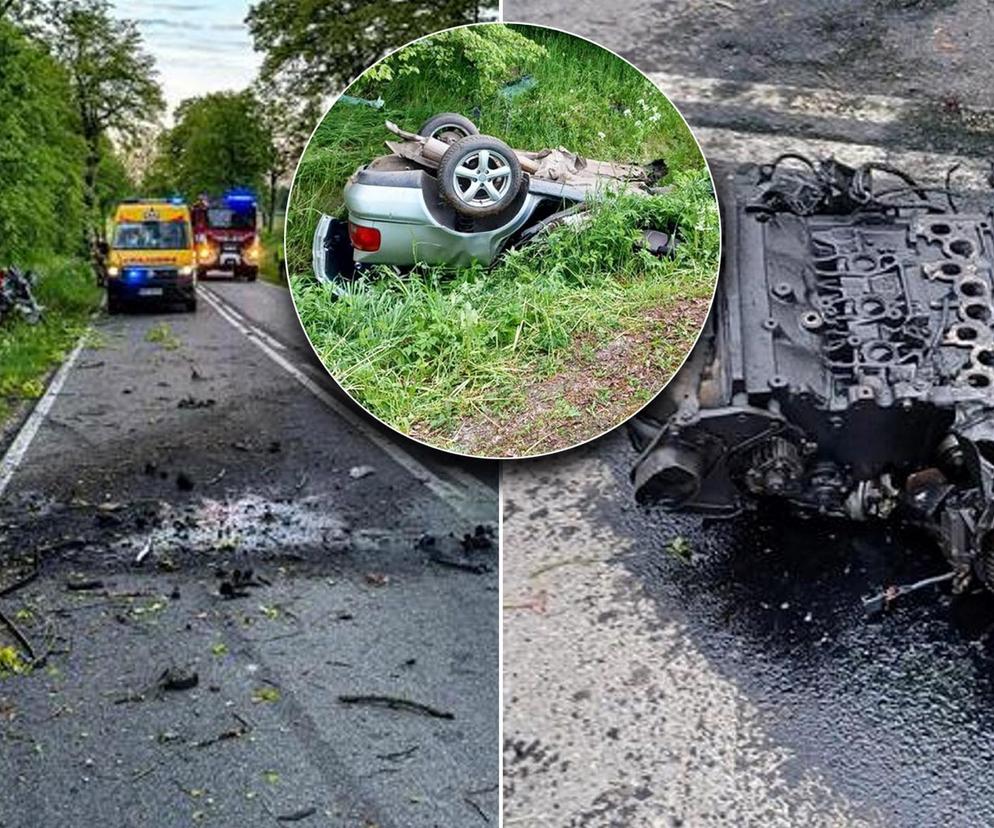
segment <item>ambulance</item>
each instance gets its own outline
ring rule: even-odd
[[[107,250],[106,284],[109,313],[116,314],[139,303],[182,303],[188,312],[196,311],[197,264],[189,208],[181,199],[148,200],[135,199],[120,203],[115,212]]]

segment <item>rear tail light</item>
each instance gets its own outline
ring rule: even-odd
[[[379,250],[381,242],[381,236],[380,231],[376,228],[362,226],[349,222],[349,234],[352,245],[355,249],[368,252],[373,252]]]

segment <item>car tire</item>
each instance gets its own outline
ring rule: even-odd
[[[108,294],[107,301],[107,310],[109,315],[119,315],[124,309],[123,300],[112,294]]]
[[[196,312],[198,303],[195,295],[190,297],[185,300],[185,310],[188,312]]]
[[[471,135],[456,141],[445,153],[440,162],[437,174],[440,192],[457,213],[470,217],[486,217],[500,214],[513,202],[521,187],[524,177],[520,163],[514,152],[507,144],[491,136]],[[480,169],[481,162],[487,166],[487,179],[478,180],[470,174]]]
[[[457,113],[442,113],[427,120],[418,131],[419,136],[435,138],[450,143],[467,136],[479,134],[479,129],[471,120]]]
[[[248,267],[244,272],[245,277],[247,281],[252,282],[256,282],[258,275],[258,267]]]

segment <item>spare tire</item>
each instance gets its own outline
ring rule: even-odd
[[[497,215],[511,204],[519,192],[523,179],[523,172],[518,158],[510,147],[498,139],[483,135],[471,135],[456,141],[442,156],[437,174],[440,191],[447,202],[462,216],[481,217]]]
[[[463,137],[479,134],[479,129],[471,120],[457,113],[442,113],[427,120],[418,131],[419,136],[435,138],[450,144]]]

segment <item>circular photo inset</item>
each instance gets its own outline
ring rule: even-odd
[[[310,343],[333,378],[368,412],[404,435],[437,448],[478,457],[509,459],[541,455],[579,445],[627,421],[668,383],[696,342],[716,288],[721,241],[713,182],[696,140],[678,111],[645,76],[614,54],[582,38],[544,27],[493,23],[451,29],[411,43],[368,69],[340,96],[317,126],[296,170],[287,211],[286,251],[293,302]]]

